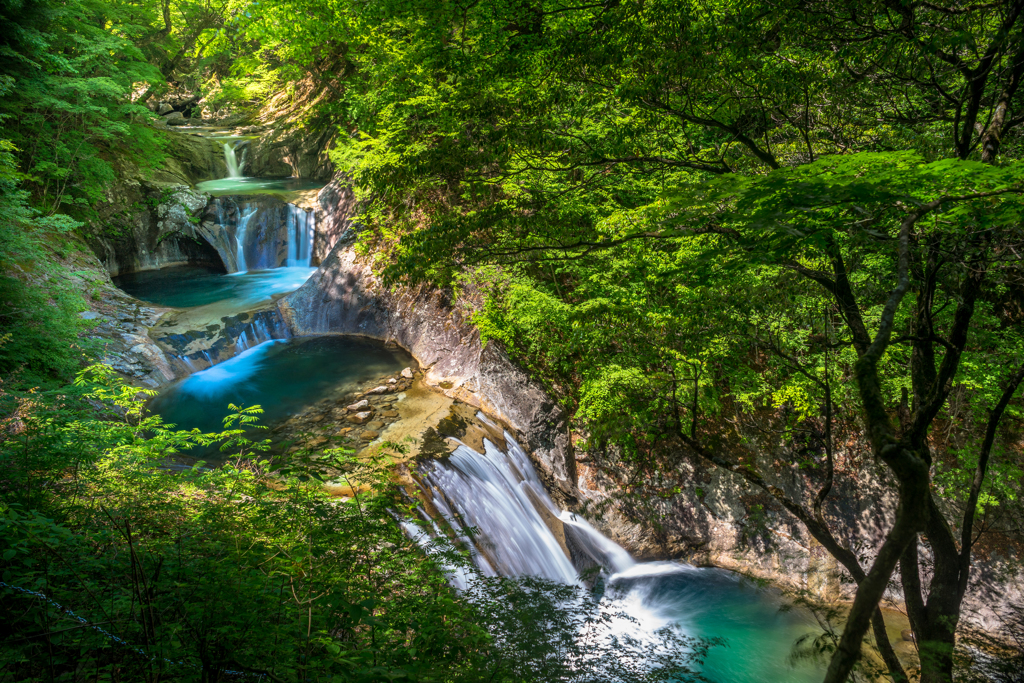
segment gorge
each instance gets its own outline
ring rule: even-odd
[[[0,680],[549,683],[887,681],[891,683],[1019,682],[1024,661],[1024,280],[1022,276],[1024,3],[804,1],[444,3],[211,0],[28,0],[0,5],[0,551]]]

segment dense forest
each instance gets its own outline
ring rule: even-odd
[[[355,248],[388,288],[443,290],[480,332],[545,388],[567,415],[576,459],[617,481],[615,501],[643,523],[664,524],[664,502],[688,487],[686,462],[731,473],[800,526],[844,571],[851,595],[802,651],[820,663],[822,681],[1019,681],[1024,660],[1024,603],[1019,592],[977,598],[999,605],[997,627],[977,628],[966,608],[981,564],[997,565],[1010,586],[1022,580],[1024,372],[1024,0],[583,0],[0,0],[0,681],[700,681],[700,661],[717,643],[667,628],[655,642],[589,636],[611,618],[590,590],[527,577],[477,577],[469,590],[450,587],[453,568],[473,573],[470,553],[440,537],[424,552],[394,520],[417,515],[381,460],[368,461],[343,448],[284,466],[243,428],[260,420],[259,407],[234,407],[220,434],[181,429],[146,411],[144,390],[106,366],[82,316],[96,292],[75,254],[117,228],[106,209],[123,178],[156,170],[177,152],[162,107],[188,120],[261,122],[324,141],[324,152],[358,199]],[[877,547],[863,548],[830,508],[874,467],[891,497]],[[882,611],[898,603],[913,631],[914,661],[897,657]],[[366,484],[365,492],[339,503],[318,485],[327,464]],[[231,457],[218,469],[165,467],[176,455],[213,444]],[[797,497],[778,477],[801,477],[813,487]]]

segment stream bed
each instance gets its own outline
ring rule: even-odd
[[[269,425],[284,420],[313,404],[326,399],[335,400],[358,389],[360,384],[400,370],[411,364],[412,358],[400,349],[386,348],[383,343],[363,338],[344,336],[322,336],[268,341],[253,347],[234,357],[195,374],[161,392],[150,403],[150,409],[181,429],[198,429],[205,433],[223,430],[223,418],[231,413],[228,403],[248,407],[259,404],[264,410],[259,423]],[[216,453],[215,448],[201,453],[196,449],[187,454],[198,457]]]
[[[113,279],[116,285],[131,296],[152,304],[178,308],[190,308],[222,301],[237,302],[238,310],[243,310],[250,305],[271,299],[274,295],[287,293],[299,288],[317,269],[312,267],[285,267],[228,274],[223,269],[198,265],[186,265],[132,273],[118,276]]]

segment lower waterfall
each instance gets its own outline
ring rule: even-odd
[[[671,626],[690,638],[720,639],[721,643],[710,649],[700,672],[711,683],[809,683],[820,680],[823,670],[816,662],[791,660],[794,645],[804,636],[820,634],[820,626],[808,611],[793,608],[780,594],[731,572],[670,561],[639,562],[580,517],[558,508],[545,489],[527,455],[507,431],[500,446],[484,438],[482,453],[461,442],[449,456],[423,462],[418,473],[426,508],[432,508],[466,543],[482,576],[537,577],[594,591],[606,613],[627,616],[609,621],[609,634],[653,645],[659,641],[659,630]],[[429,530],[423,531],[423,524],[402,523],[405,532],[430,551],[430,537],[440,537],[439,523],[420,508]],[[472,580],[471,573],[457,567],[449,574],[452,585],[463,591]],[[497,427],[480,413],[476,417],[497,431]]]

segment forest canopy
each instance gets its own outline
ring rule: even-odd
[[[429,284],[475,306],[474,325],[546,386],[571,417],[581,456],[623,483],[622,494],[641,518],[682,485],[681,457],[737,474],[798,520],[848,573],[858,590],[845,630],[832,646],[828,681],[848,680],[870,631],[892,680],[951,681],[962,642],[961,618],[980,534],[1020,534],[1020,385],[1024,377],[1022,249],[1024,197],[1024,0],[603,1],[252,0],[0,0],[0,367],[25,373],[27,384],[66,385],[82,362],[63,353],[76,340],[76,293],[62,290],[59,271],[34,271],[50,288],[30,287],[21,272],[90,227],[95,208],[125,163],[158,166],[167,150],[153,106],[173,98],[187,113],[215,117],[221,109],[268,115],[267,99],[283,92],[301,108],[299,129],[331,130],[330,158],[360,197],[358,248],[391,287]],[[878,556],[864,557],[830,515],[836,480],[856,476],[877,463],[899,500]],[[878,604],[896,579],[922,656],[920,672],[905,671],[889,645]],[[813,492],[798,500],[771,483],[781,470],[807,479]],[[288,503],[313,511],[318,504],[297,485]],[[245,473],[210,486],[252,487]],[[785,445],[786,462],[762,447],[768,440]]]

